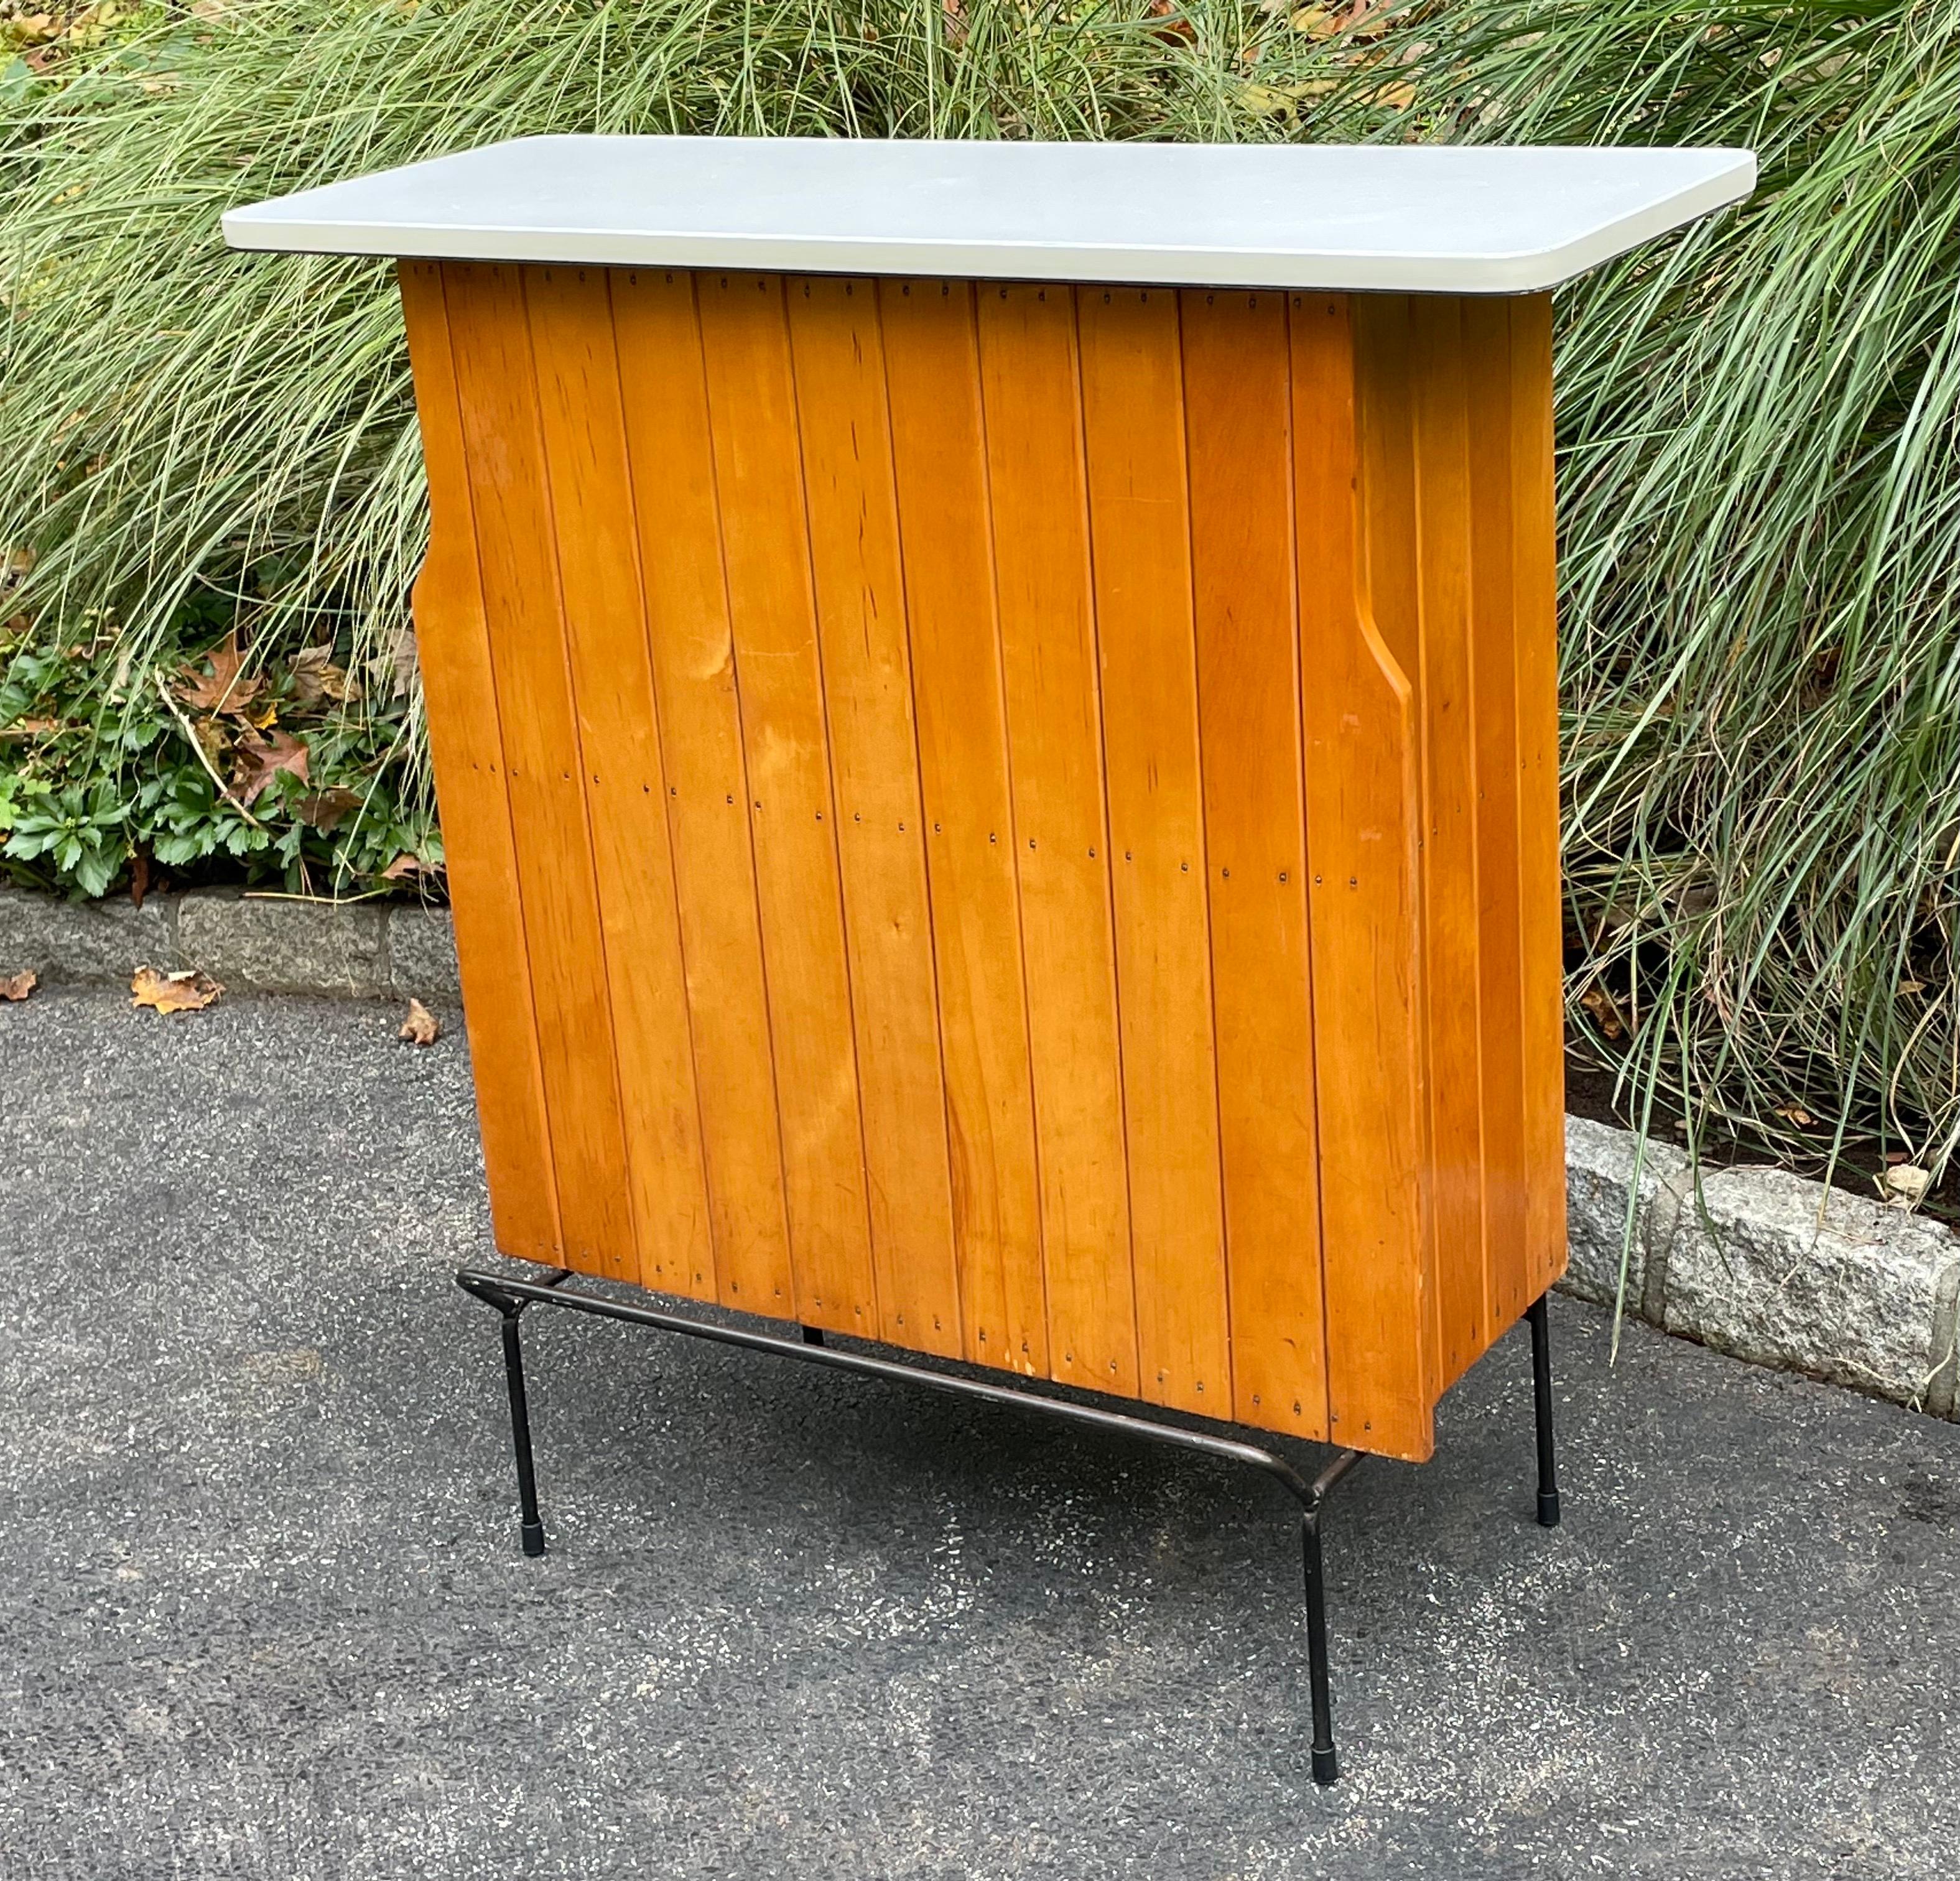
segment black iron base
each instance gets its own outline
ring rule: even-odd
[[[1363,1460],[1363,1452],[1343,1449],[1309,1482],[1283,1457],[1270,1450],[1214,1433],[937,1370],[912,1360],[902,1361],[826,1345],[821,1329],[804,1326],[796,1339],[694,1318],[566,1288],[567,1271],[536,1282],[466,1268],[456,1276],[460,1287],[498,1310],[520,1505],[521,1545],[527,1557],[544,1555],[546,1542],[537,1496],[519,1323],[527,1306],[543,1304],[880,1378],[912,1383],[990,1403],[1009,1405],[1109,1432],[1145,1439],[1256,1468],[1280,1483],[1300,1504],[1308,1649],[1312,1775],[1323,1785],[1336,1781],[1338,1761],[1332,1737],[1320,1514],[1325,1496]],[[1556,1526],[1561,1517],[1553,1448],[1551,1372],[1545,1299],[1542,1296],[1526,1313],[1532,1332],[1538,1465],[1537,1516],[1541,1526]]]

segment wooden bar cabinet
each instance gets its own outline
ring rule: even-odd
[[[1149,1406],[1093,1419],[1292,1466],[1168,1412],[1417,1462],[1430,1456],[1439,1396],[1543,1295],[1565,1261],[1550,290],[1558,281],[1748,193],[1754,160],[1738,151],[1087,145],[571,137],[508,142],[232,213],[234,245],[397,256],[432,503],[433,537],[414,603],[498,1249],[554,1271],[537,1283],[473,1276],[504,1313],[530,1544],[541,1549],[516,1335],[517,1311],[541,1300],[997,1396],[1000,1387],[826,1341],[827,1334]],[[790,1322],[781,1339],[558,1288],[569,1272]],[[1316,1774],[1332,1775],[1322,1641],[1316,1637]],[[1316,1628],[1320,1485],[1300,1479]],[[1549,1490],[1548,1380],[1537,1307],[1542,1488]],[[1015,1393],[1085,1420],[1084,1399]]]

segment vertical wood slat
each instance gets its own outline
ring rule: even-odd
[[[609,987],[633,1211],[644,1284],[712,1300],[716,1294],[691,1039],[667,819],[666,794],[634,526],[633,496],[606,275],[600,269],[527,268],[523,287],[538,374],[543,442]]]
[[[1486,820],[1480,817],[1478,753],[1482,712],[1475,683],[1472,606],[1473,530],[1467,378],[1459,300],[1453,297],[1411,296],[1408,304],[1408,349],[1403,365],[1410,387],[1421,670],[1417,689],[1423,745],[1424,1001],[1430,1110],[1430,1145],[1442,1384],[1454,1381],[1488,1344],[1481,1008],[1483,989],[1478,867]]]
[[[746,768],[797,1314],[806,1324],[862,1333],[880,1324],[871,1256],[851,994],[846,961],[831,784],[788,325],[780,277],[743,274],[699,277],[702,339],[740,714]]]
[[[1195,290],[1181,295],[1191,486],[1191,520],[1234,1396],[1238,1418],[1324,1440],[1327,1412],[1309,962],[1290,413],[1292,386],[1286,295]]]
[[[1522,951],[1521,769],[1511,543],[1515,521],[1513,485],[1510,307],[1504,300],[1465,299],[1460,305],[1468,387],[1473,537],[1471,543],[1472,683],[1476,702],[1477,885],[1485,1234],[1484,1345],[1513,1322],[1522,1310],[1521,1275],[1531,1263],[1529,1210],[1533,1182],[1526,1136],[1524,965]]]
[[[966,282],[880,282],[879,289],[901,528],[945,1071],[966,1355],[1023,1355],[1048,1370],[1039,1206],[1015,855],[972,290]],[[908,1329],[907,1344],[924,1343],[926,1329]]]
[[[476,547],[501,720],[566,1264],[620,1279],[639,1277],[612,1049],[612,1019],[568,667],[534,365],[520,274],[514,267],[462,263],[444,268],[476,534]]]
[[[1409,689],[1412,729],[1411,876],[1415,937],[1409,996],[1414,1013],[1421,1196],[1425,1247],[1421,1355],[1424,1391],[1433,1399],[1440,1391],[1441,1295],[1437,1271],[1428,1006],[1433,988],[1424,958],[1424,875],[1429,851],[1421,807],[1428,800],[1429,743],[1426,737],[1421,633],[1422,587],[1418,560],[1420,494],[1416,479],[1410,295],[1363,294],[1349,299],[1348,319],[1352,336],[1352,385],[1357,433],[1360,578],[1368,618],[1384,651]]]
[[[876,289],[870,282],[813,278],[787,284],[797,401],[837,815],[837,841],[845,906],[881,1338],[904,1344],[908,1328],[956,1326],[959,1315],[946,1117],[896,501]],[[1033,1355],[985,1349],[973,1356],[1025,1370],[1036,1367]]]
[[[1293,451],[1299,568],[1312,981],[1331,1438],[1417,1461],[1433,1451],[1433,1305],[1418,1008],[1419,976],[1417,734],[1413,688],[1375,613],[1384,597],[1371,590],[1363,533],[1368,493],[1357,380],[1365,370],[1347,298],[1299,294],[1290,301],[1294,405]]]
[[[795,1307],[745,769],[718,515],[709,415],[693,277],[676,270],[615,272],[610,282],[667,797],[720,1298],[724,1304],[788,1317]]]
[[[1077,294],[1092,546],[1102,677],[1141,1394],[1148,1401],[1225,1416],[1232,1401],[1195,657],[1185,443],[1176,291],[1083,288]]]
[[[976,291],[988,476],[1002,651],[1039,1158],[1052,1373],[1060,1380],[1134,1396],[1138,1385],[1101,718],[1073,292],[1066,287],[986,284]]]
[[[1523,978],[1526,1161],[1529,1174],[1526,1259],[1515,1274],[1515,1291],[1499,1303],[1500,1324],[1514,1318],[1566,1268],[1566,1205],[1564,1125],[1562,931],[1559,840],[1559,761],[1551,296],[1542,293],[1510,301],[1511,351],[1513,607],[1519,730],[1520,950]]]
[[[478,564],[475,524],[441,263],[406,261],[399,270],[433,514],[430,547],[415,587],[414,613],[471,1052],[495,1246],[511,1256],[556,1263],[563,1254],[530,976],[513,967],[527,959],[498,704]]]

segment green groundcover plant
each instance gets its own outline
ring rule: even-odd
[[[0,718],[0,829],[10,867],[52,886],[94,894],[153,870],[243,874],[301,891],[376,891],[439,865],[406,629],[406,590],[425,537],[425,502],[399,320],[387,269],[368,261],[228,256],[217,221],[234,204],[503,136],[560,130],[1223,140],[1332,138],[1749,144],[1761,154],[1764,187],[1752,204],[1575,285],[1559,304],[1569,963],[1575,1030],[1629,1080],[1629,1093],[1821,1160],[1852,1133],[1942,1166],[1960,1135],[1960,986],[1951,968],[1960,785],[1960,0],[1414,0],[1413,4],[1008,0],[203,0],[104,16],[73,50],[0,63],[0,547],[12,551]],[[221,695],[234,671],[256,689],[243,708]]]

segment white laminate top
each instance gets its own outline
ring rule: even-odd
[[[223,218],[227,240],[239,248],[533,262],[1351,290],[1513,293],[1542,289],[1750,193],[1756,179],[1754,154],[1739,149],[1103,144],[564,135],[510,141],[232,211]]]

